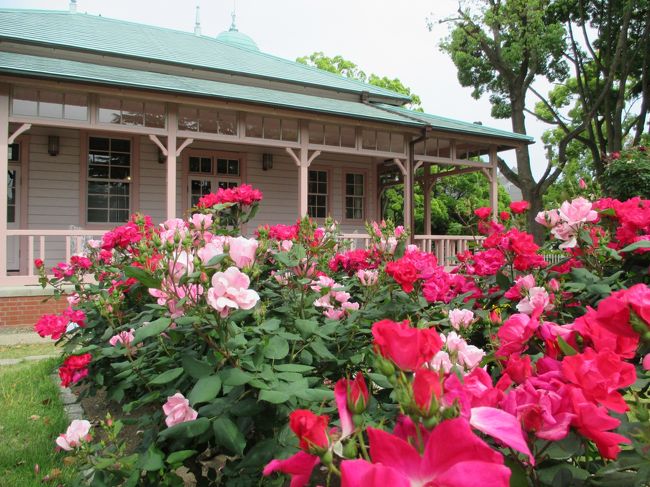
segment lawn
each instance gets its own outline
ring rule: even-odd
[[[19,344],[8,346],[0,346],[0,359],[15,359],[28,356],[45,355],[55,355],[60,354],[60,349],[57,349],[53,341],[51,342],[32,344]]]
[[[23,363],[17,365],[0,367],[0,402],[2,409],[0,416],[0,433],[3,440],[0,444],[0,485],[16,487],[41,486],[45,476],[56,477],[51,480],[51,485],[69,485],[73,474],[72,469],[63,465],[64,454],[55,451],[54,439],[68,427],[68,421],[58,397],[58,391],[50,376],[56,366],[57,358],[42,361]]]

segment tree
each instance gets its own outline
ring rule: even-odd
[[[454,23],[451,35],[441,44],[441,48],[450,55],[458,71],[458,78],[462,86],[473,87],[472,97],[478,98],[489,93],[493,116],[497,118],[511,118],[514,133],[526,134],[526,98],[534,81],[544,78],[551,82],[564,80],[568,74],[568,67],[562,56],[566,46],[564,24],[558,19],[554,19],[548,15],[549,0],[478,0],[471,2],[464,0],[458,10],[458,17],[446,20]],[[554,168],[550,160],[542,178],[537,181],[533,177],[528,147],[524,146],[516,150],[517,171],[513,171],[502,159],[498,160],[499,168],[506,178],[517,186],[531,206],[528,216],[529,229],[539,241],[543,236],[541,227],[534,222],[535,215],[542,209],[542,195],[559,176],[564,168],[561,164]]]
[[[337,74],[396,92],[407,96],[411,98],[411,103],[406,105],[408,108],[423,112],[421,105],[421,100],[419,96],[411,92],[411,89],[407,87],[397,78],[391,78],[374,74],[368,75],[353,62],[345,59],[339,55],[332,57],[328,57],[322,52],[315,52],[310,55],[297,58],[296,61],[303,64],[315,67],[322,70]]]

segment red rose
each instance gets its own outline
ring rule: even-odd
[[[526,201],[516,201],[510,203],[510,210],[511,210],[513,214],[519,214],[523,213],[529,209],[530,208],[530,204]]]
[[[500,219],[503,221],[509,221],[511,217],[511,215],[510,213],[506,211],[502,211],[499,215],[500,215]]]
[[[386,267],[386,271],[402,288],[404,292],[409,293],[413,291],[414,285],[418,278],[418,271],[414,265],[411,262],[400,259],[400,260],[388,263]]]
[[[365,411],[367,407],[369,398],[369,394],[363,374],[357,372],[353,380],[346,380],[347,398],[347,403],[349,410],[356,414],[359,414]]]
[[[44,263],[42,259],[38,258],[34,260],[34,265],[37,269],[41,269],[44,265]]]
[[[66,358],[63,364],[59,369],[59,375],[61,379],[61,383],[63,387],[67,387],[69,384],[77,382],[88,375],[88,371],[87,367],[92,359],[91,354],[87,353],[80,355],[73,355]]]
[[[411,327],[408,320],[398,323],[388,320],[383,320],[373,324],[372,329],[374,340],[374,345],[379,354],[395,363],[401,370],[414,370],[426,362],[430,361],[433,357],[442,347],[442,341],[438,333],[433,329],[419,329]]]
[[[442,392],[441,378],[439,374],[423,367],[416,371],[414,380],[412,385],[415,403],[421,414],[425,417],[431,416],[437,408],[438,402]]]
[[[329,439],[327,433],[327,429],[330,417],[317,415],[308,410],[300,409],[293,411],[290,415],[290,427],[299,440],[299,445],[301,449],[307,452],[313,452],[314,449],[327,449],[329,445]]]
[[[628,387],[636,381],[636,371],[634,365],[622,361],[619,355],[607,349],[597,353],[592,348],[586,348],[583,353],[564,357],[562,364],[562,371],[567,380],[575,384],[581,388],[585,398],[622,414],[629,409],[618,389]]]
[[[479,219],[484,220],[488,219],[492,212],[492,209],[489,207],[482,207],[477,209],[476,210],[475,208],[474,213]]]
[[[54,340],[58,340],[65,332],[67,327],[68,319],[63,316],[55,315],[43,315],[35,325],[34,330],[42,337],[50,336]]]

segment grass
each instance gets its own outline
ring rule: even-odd
[[[13,359],[37,355],[56,355],[61,353],[61,349],[59,349],[54,345],[54,341],[50,342],[33,344],[18,344],[7,346],[0,346],[0,359]]]
[[[57,358],[43,361],[23,363],[17,365],[0,367],[0,403],[2,410],[0,420],[0,485],[18,487],[42,486],[45,475],[55,476],[50,485],[69,485],[74,475],[72,468],[64,466],[62,453],[55,451],[54,439],[61,433],[65,431],[69,423],[58,396],[58,389],[49,376],[57,365]],[[35,473],[35,465],[39,466],[40,473]]]

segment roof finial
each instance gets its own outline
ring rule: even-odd
[[[236,26],[236,0],[233,0],[233,9],[231,13],[231,20],[232,18],[231,25],[229,31],[233,32],[237,32],[238,30]]]
[[[69,12],[72,13],[76,13],[77,11],[77,4],[76,0],[71,0],[69,6]]]
[[[202,35],[201,34],[200,17],[200,7],[196,6],[195,24],[194,29],[194,34],[198,36]]]

